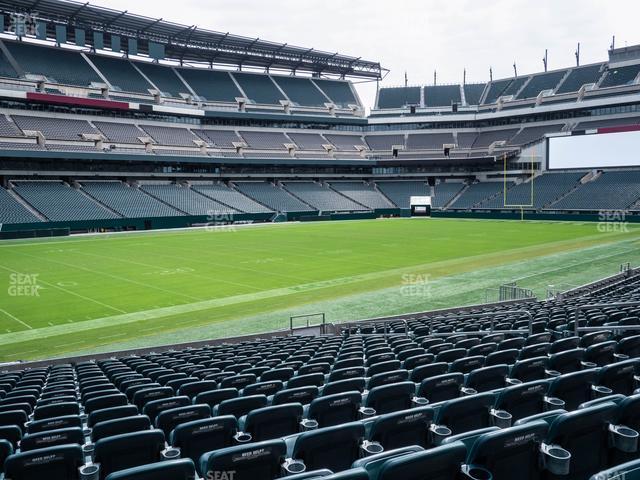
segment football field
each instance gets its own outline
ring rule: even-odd
[[[557,288],[582,284],[616,272],[620,262],[640,263],[640,229],[631,226],[602,232],[595,223],[533,222],[436,219],[395,219],[382,220],[254,225],[206,230],[163,231],[0,242],[0,361],[13,361],[211,338],[287,328],[289,314],[322,311],[333,322],[482,302],[503,282],[519,280],[518,284],[544,294],[544,287],[553,283]]]

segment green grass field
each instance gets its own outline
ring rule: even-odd
[[[31,359],[235,335],[286,328],[290,314],[323,311],[334,322],[481,302],[490,298],[499,284],[514,280],[544,296],[545,286],[553,284],[558,288],[581,284],[616,272],[621,262],[639,263],[640,230],[629,226],[629,232],[600,233],[594,223],[397,219],[343,222],[261,225],[209,231],[199,230],[87,236],[0,243],[0,361]]]

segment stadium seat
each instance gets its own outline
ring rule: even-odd
[[[471,371],[466,378],[464,386],[472,389],[480,393],[488,391],[502,388],[506,386],[506,378],[509,372],[509,367],[506,365],[494,365],[494,366],[479,368]]]
[[[423,380],[418,388],[418,396],[425,398],[431,403],[435,403],[460,397],[464,381],[464,375],[460,373],[451,373],[427,378]]]
[[[36,407],[33,412],[33,416],[34,420],[41,420],[56,417],[67,415],[78,415],[80,411],[78,403],[74,402],[66,402],[40,407]]]
[[[9,440],[4,439],[0,439],[0,471],[3,471],[6,458],[10,456],[14,452],[15,448]]]
[[[87,426],[90,428],[96,424],[103,421],[133,416],[138,415],[138,408],[134,405],[124,405],[126,406],[112,407],[93,411],[88,415],[87,422]]]
[[[459,442],[448,445],[441,446],[424,451],[395,458],[384,463],[380,468],[375,476],[370,476],[371,480],[414,480],[435,479],[450,480],[460,478],[461,465],[465,460],[467,450],[463,443]]]
[[[205,404],[197,404],[193,405],[190,405],[167,409],[162,411],[156,416],[155,423],[155,427],[163,431],[166,437],[168,437],[172,430],[179,424],[196,420],[209,418],[211,415],[211,408]]]
[[[513,421],[539,414],[548,409],[562,408],[565,403],[557,399],[549,399],[546,395],[549,385],[548,380],[541,380],[507,387],[498,394],[495,404],[495,408],[506,411],[512,416]]]
[[[256,395],[263,395],[270,396],[283,389],[283,382],[279,380],[271,380],[269,381],[259,382],[252,384],[248,385],[243,389],[242,394],[243,396]]]
[[[142,410],[143,414],[148,416],[152,423],[154,424],[158,415],[163,411],[180,407],[190,406],[191,402],[190,398],[185,396],[181,396],[179,397],[168,397],[147,402]]]
[[[237,432],[238,423],[235,417],[228,415],[198,420],[182,423],[176,426],[170,435],[169,442],[171,446],[180,449],[181,456],[192,459],[195,463],[201,476],[206,473],[199,470],[199,460],[202,455],[207,452],[218,450],[235,445],[234,438]]]
[[[238,418],[248,414],[252,410],[265,407],[267,406],[268,400],[266,396],[262,395],[253,395],[251,396],[235,398],[223,401],[214,408],[213,411],[214,416],[232,415]]]
[[[366,380],[363,378],[352,378],[350,379],[342,380],[333,382],[329,382],[324,385],[322,389],[322,396],[330,395],[352,391],[364,392],[366,384]]]
[[[48,448],[28,451],[14,454],[7,457],[4,463],[5,478],[15,480],[40,480],[44,478],[52,480],[79,480],[79,469],[84,462],[82,448],[78,445],[62,445]]]
[[[575,372],[580,370],[584,367],[582,363],[584,355],[584,349],[576,348],[577,349],[566,350],[549,356],[548,368],[553,371],[558,372],[561,374]]]
[[[632,395],[639,386],[636,377],[637,372],[640,366],[640,360],[636,359],[632,359],[605,365],[599,370],[594,384],[611,389],[613,393],[625,395]]]
[[[380,443],[386,451],[409,446],[416,445],[423,448],[427,448],[432,445],[432,435],[429,429],[432,423],[434,416],[434,410],[430,407],[419,407],[408,410],[381,415],[375,418],[371,426],[368,436],[368,440]]]
[[[237,398],[239,394],[238,390],[235,388],[227,388],[225,389],[221,389],[209,390],[202,392],[198,393],[193,400],[193,404],[206,404],[213,408],[214,407],[219,404],[223,401],[235,398]]]
[[[454,435],[477,429],[486,428],[495,424],[493,420],[507,422],[506,426],[510,426],[510,415],[505,412],[498,412],[492,413],[492,408],[494,401],[494,395],[491,393],[483,393],[461,398],[450,400],[443,403],[438,410],[436,418],[436,424],[449,428]]]
[[[372,388],[365,397],[363,402],[364,407],[373,409],[377,415],[412,408],[415,395],[415,384],[412,382],[401,382],[393,384],[380,386]]]
[[[597,373],[596,368],[582,371],[570,373],[557,377],[551,381],[548,391],[548,395],[559,398],[565,402],[564,408],[570,411],[576,409],[579,405],[596,397],[610,394],[611,390],[604,391],[603,388],[594,386]]]
[[[104,478],[113,472],[155,462],[161,460],[161,453],[165,446],[165,438],[162,430],[149,430],[132,433],[127,433],[103,438],[95,443],[94,456],[94,462],[100,465],[100,478]]]
[[[279,405],[287,403],[298,403],[305,405],[309,403],[318,396],[318,387],[312,386],[300,387],[289,389],[284,389],[279,391],[273,396],[271,401],[272,405]]]
[[[448,364],[444,362],[439,362],[437,363],[432,363],[430,364],[417,366],[411,373],[410,380],[415,383],[420,383],[424,380],[428,378],[433,377],[444,374],[448,372]]]
[[[281,467],[284,462],[287,449],[284,441],[280,439],[230,447],[204,453],[199,461],[201,475],[205,478],[220,478],[227,472],[234,471],[234,480],[253,480],[278,478],[281,472]]]
[[[179,459],[160,462],[154,464],[135,467],[118,471],[110,474],[105,480],[155,480],[159,479],[166,480],[193,480],[195,477],[195,471],[194,462],[189,459]]]
[[[20,451],[23,452],[68,444],[76,444],[80,445],[84,444],[84,436],[82,430],[76,427],[52,430],[36,433],[29,433],[24,436],[20,443]]]
[[[548,425],[543,421],[538,421],[519,426],[503,429],[482,435],[475,441],[468,455],[465,471],[470,474],[478,467],[487,470],[493,480],[512,480],[516,475],[518,479],[527,480],[540,480],[543,474],[540,447],[547,433]]]
[[[125,417],[108,420],[104,420],[95,424],[91,430],[91,439],[94,443],[101,439],[106,437],[139,431],[148,430],[151,426],[150,418],[145,415],[134,415],[136,416]]]
[[[546,443],[550,445],[557,445],[568,451],[571,455],[568,472],[563,478],[571,480],[585,479],[601,470],[607,468],[610,456],[610,441],[611,435],[607,429],[613,417],[616,406],[612,403],[605,403],[600,405],[582,409],[560,415],[552,422],[546,437]],[[636,443],[638,433],[635,431]],[[616,438],[623,435],[612,435]]]
[[[359,422],[354,422],[337,426],[325,428],[300,434],[296,439],[292,452],[292,458],[303,462],[307,470],[326,468],[333,472],[337,472],[349,469],[352,463],[359,458],[361,451],[361,446],[365,432],[363,424]]]
[[[327,427],[352,422],[357,420],[359,415],[358,413],[361,403],[361,394],[356,391],[323,396],[312,400],[307,409],[306,414],[306,419],[315,420],[320,428]]]
[[[252,441],[259,442],[295,434],[299,432],[301,427],[300,423],[303,415],[303,408],[301,404],[292,403],[253,409],[246,416],[240,420],[240,428],[242,432],[251,435]]]

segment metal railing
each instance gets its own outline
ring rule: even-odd
[[[576,307],[574,318],[574,333],[577,337],[580,332],[593,332],[606,330],[627,331],[640,331],[640,325],[621,325],[607,326],[587,327],[589,326],[581,327],[579,325],[579,320],[580,312],[587,309],[596,308],[603,309],[601,308],[615,307],[636,306],[640,306],[640,301],[635,301],[631,302],[624,302],[606,303],[582,305]]]
[[[297,328],[310,328],[316,326],[320,326],[321,332],[324,330],[326,322],[326,317],[324,311],[319,313],[306,314],[294,315],[290,316],[290,331],[293,332]],[[294,327],[294,320],[301,318],[306,318],[306,326],[300,326]],[[311,325],[309,319],[312,317],[321,317],[321,323],[317,324]]]

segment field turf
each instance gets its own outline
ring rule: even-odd
[[[562,279],[576,284],[594,280],[603,273],[614,274],[620,262],[640,260],[638,245],[640,230],[629,225],[628,231],[600,232],[595,223],[532,222],[435,219],[397,219],[383,220],[279,224],[216,229],[87,236],[0,242],[0,361],[49,358],[66,354],[233,335],[288,327],[289,313],[327,311],[330,322],[428,309],[479,300],[480,291],[520,277],[545,273],[540,286],[560,276],[563,267],[571,268],[571,276]],[[476,297],[464,295],[475,289]]]

